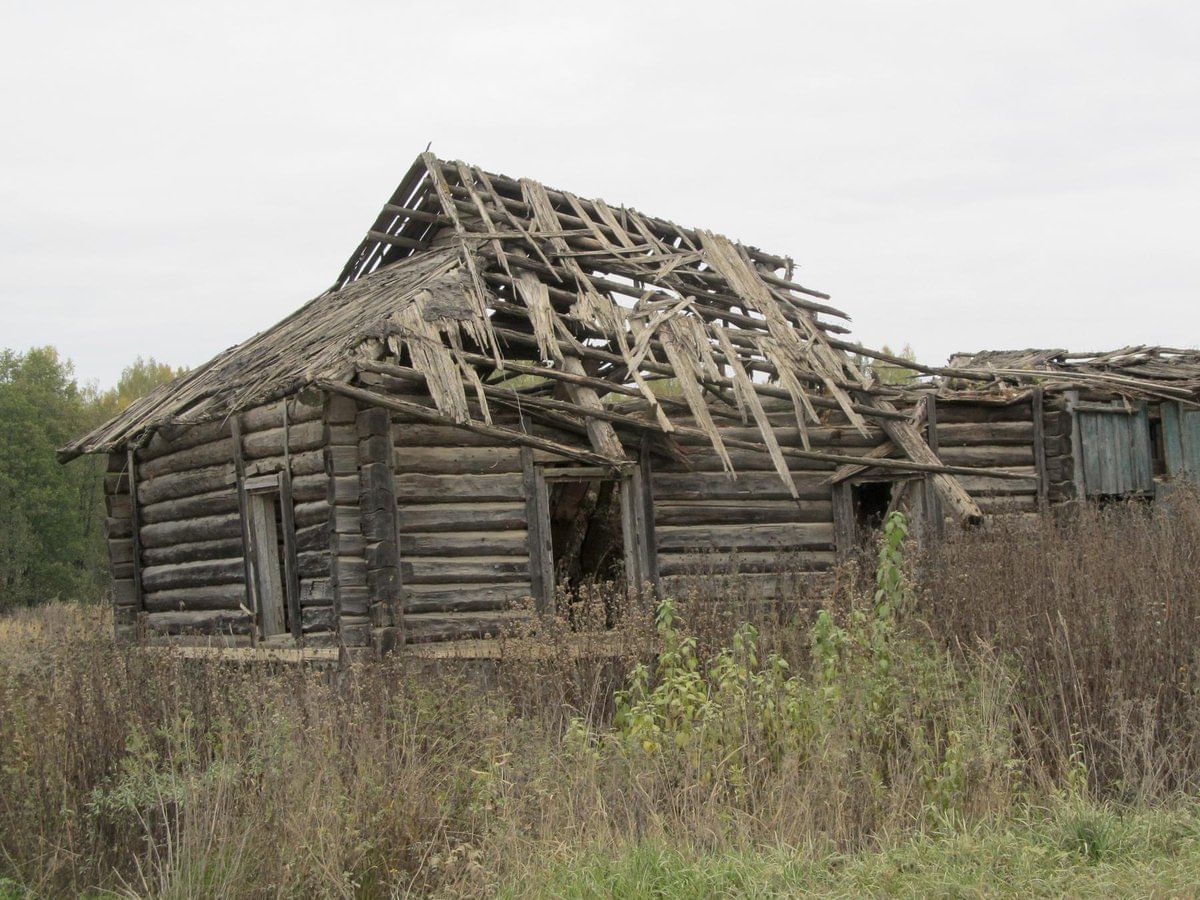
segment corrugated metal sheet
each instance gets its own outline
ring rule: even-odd
[[[1144,403],[1132,411],[1119,404],[1108,410],[1100,410],[1089,403],[1087,410],[1079,409],[1076,414],[1083,457],[1084,484],[1088,496],[1108,496],[1154,492],[1152,455],[1148,417]]]

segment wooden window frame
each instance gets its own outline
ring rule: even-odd
[[[647,586],[657,595],[659,588],[656,542],[654,536],[652,500],[649,495],[649,462],[644,453],[639,464],[619,467],[593,466],[557,466],[535,461],[532,449],[522,448],[522,457],[525,487],[531,589],[539,615],[551,613],[556,588],[549,502],[549,482],[554,481],[613,481],[618,482],[626,588],[633,596],[640,596]]]

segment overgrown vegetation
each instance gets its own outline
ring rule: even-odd
[[[103,536],[102,484],[104,460],[84,459],[63,468],[56,460],[54,451],[127,406],[179,372],[150,358],[139,358],[124,370],[116,386],[104,391],[77,383],[70,362],[61,358],[53,347],[41,347],[22,353],[0,349],[0,613],[8,607],[30,605],[53,599],[98,597],[107,583]]]
[[[604,659],[574,654],[509,655],[484,672],[429,671],[396,659],[339,673],[179,658],[151,650],[115,648],[103,609],[56,605],[0,618],[0,878],[40,896],[100,889],[145,896],[384,896],[401,893],[603,896],[834,893],[1039,893],[1185,893],[1200,874],[1195,648],[1200,645],[1200,587],[1191,575],[1200,541],[1200,500],[1180,494],[1170,506],[1092,510],[1030,527],[996,525],[916,554],[900,517],[891,520],[873,558],[839,572],[818,613],[750,625],[705,611],[707,600],[681,598],[658,607],[650,643],[631,614]]]

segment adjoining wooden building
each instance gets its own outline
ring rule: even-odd
[[[996,390],[997,372],[968,366],[920,371],[978,381],[984,390],[879,384],[855,359],[909,365],[845,340],[847,317],[825,295],[796,283],[792,262],[715,234],[423,154],[417,159],[331,288],[286,319],[155,392],[60,452],[64,461],[82,453],[108,453],[107,508],[119,637],[385,651],[402,644],[487,635],[551,610],[557,588],[616,578],[631,591],[669,591],[699,572],[748,579],[767,597],[781,569],[816,571],[828,567],[887,506],[902,502],[932,522],[971,521],[1000,508],[1035,509],[1053,496],[1064,470],[1053,462],[1063,445],[1043,393],[1031,393],[1025,419],[1005,412],[1027,402]]]
[[[1037,475],[1038,495],[1042,505],[1080,499],[1152,498],[1180,480],[1194,480],[1200,469],[1200,351],[1132,345],[1106,353],[1086,353],[1055,349],[977,352],[952,355],[939,395],[944,403],[1007,410],[991,413],[992,431],[997,438],[1004,432],[1003,422],[1034,424],[1042,447]],[[967,390],[964,376],[975,379]]]

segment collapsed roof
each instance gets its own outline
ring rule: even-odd
[[[968,378],[987,387],[1002,387],[1006,384],[1037,383],[1047,388],[1058,389],[1092,387],[1133,398],[1195,401],[1200,391],[1200,350],[1138,345],[1100,353],[1072,352],[1062,349],[990,350],[953,354],[944,373],[952,378]]]
[[[352,384],[362,371],[401,375],[423,381],[435,406],[415,413],[525,444],[535,440],[530,434],[491,423],[490,406],[519,401],[523,412],[577,425],[592,447],[573,455],[614,465],[626,462],[621,432],[652,432],[665,440],[682,429],[702,431],[733,475],[727,445],[769,453],[782,480],[796,493],[785,457],[817,458],[846,464],[864,459],[813,450],[806,429],[834,410],[860,431],[878,424],[907,459],[869,461],[876,466],[931,473],[951,512],[974,519],[979,510],[929,448],[910,416],[892,404],[903,394],[863,373],[851,354],[908,365],[904,360],[843,340],[849,316],[828,303],[829,296],[795,282],[793,261],[724,237],[546,187],[530,179],[513,179],[426,153],[417,159],[331,288],[282,322],[161,388],[63,450],[63,458],[144,443],[161,426],[214,420],[313,386],[388,405],[387,398]],[[763,405],[783,401],[793,410],[803,447],[781,447]],[[758,426],[760,442],[723,439],[713,417],[735,415]],[[497,373],[538,375],[546,380],[519,390],[497,383]],[[653,382],[676,378],[682,399],[662,397]],[[556,384],[565,387],[570,403],[549,396]],[[614,393],[630,401],[618,405],[600,399]]]

